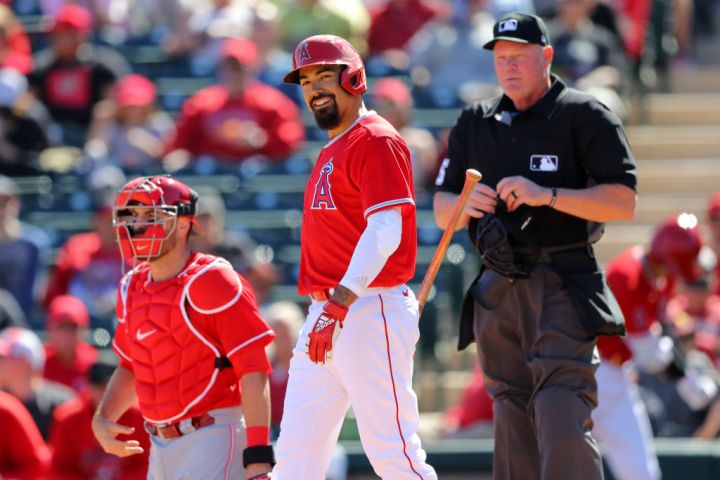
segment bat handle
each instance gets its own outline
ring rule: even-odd
[[[434,281],[442,262],[465,206],[475,186],[482,178],[482,174],[478,171],[474,169],[467,169],[466,174],[465,181],[460,195],[454,207],[448,224],[445,229],[424,277],[418,292],[419,313],[421,314]]]

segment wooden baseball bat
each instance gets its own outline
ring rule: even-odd
[[[467,169],[465,182],[461,193],[453,209],[450,220],[443,234],[430,263],[427,271],[422,281],[417,298],[419,305],[419,313],[421,315],[428,296],[455,231],[462,212],[475,186],[482,178],[482,174],[478,171],[474,169]]]

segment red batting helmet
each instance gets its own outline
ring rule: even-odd
[[[342,65],[346,67],[340,77],[340,86],[353,95],[360,95],[367,90],[367,85],[364,67],[360,56],[350,43],[343,38],[332,35],[316,35],[303,40],[296,48],[293,57],[293,69],[284,76],[284,83],[290,83],[299,84],[299,70],[303,67],[315,65]]]
[[[669,218],[655,231],[647,256],[652,263],[664,265],[669,270],[671,275],[681,278],[686,281],[694,281],[701,273],[701,269],[697,259],[702,247],[702,242],[697,217],[688,213],[683,213]]]
[[[113,206],[113,224],[123,257],[147,261],[159,256],[162,249],[163,241],[171,236],[176,226],[177,216],[190,216],[194,218],[198,196],[196,192],[183,183],[168,176],[140,177],[130,181],[117,193]]]

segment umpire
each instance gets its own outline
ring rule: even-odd
[[[466,168],[475,168],[483,173],[483,181],[474,188],[459,225],[467,225],[483,262],[481,273],[466,297],[459,340],[459,350],[475,341],[489,391],[494,399],[495,429],[494,479],[594,480],[602,478],[602,462],[592,431],[591,410],[597,405],[597,389],[594,374],[599,362],[595,347],[597,335],[615,335],[624,333],[623,316],[593,255],[592,244],[602,236],[603,222],[633,219],[636,202],[636,177],[635,164],[620,119],[595,98],[567,87],[558,77],[550,74],[553,52],[543,20],[530,14],[512,13],[501,17],[493,27],[494,38],[484,46],[493,51],[495,68],[503,94],[465,108],[450,134],[448,155],[438,173],[434,203],[435,218],[441,229],[448,225],[451,210],[463,186]],[[513,261],[493,257],[503,253],[504,243]]]

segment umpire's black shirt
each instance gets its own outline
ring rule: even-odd
[[[475,168],[483,174],[482,182],[494,188],[501,179],[510,176],[524,176],[540,186],[575,189],[585,188],[597,184],[622,184],[634,190],[636,186],[636,166],[620,119],[593,96],[568,87],[554,75],[551,88],[534,106],[520,113],[516,110],[511,99],[504,95],[478,102],[464,109],[450,134],[447,158],[443,161],[436,180],[437,190],[460,194],[464,182],[466,169]],[[531,214],[532,219],[523,231],[537,246],[557,246],[596,242],[602,234],[603,224],[592,222],[545,207],[531,207],[524,205],[509,215],[523,222]]]

